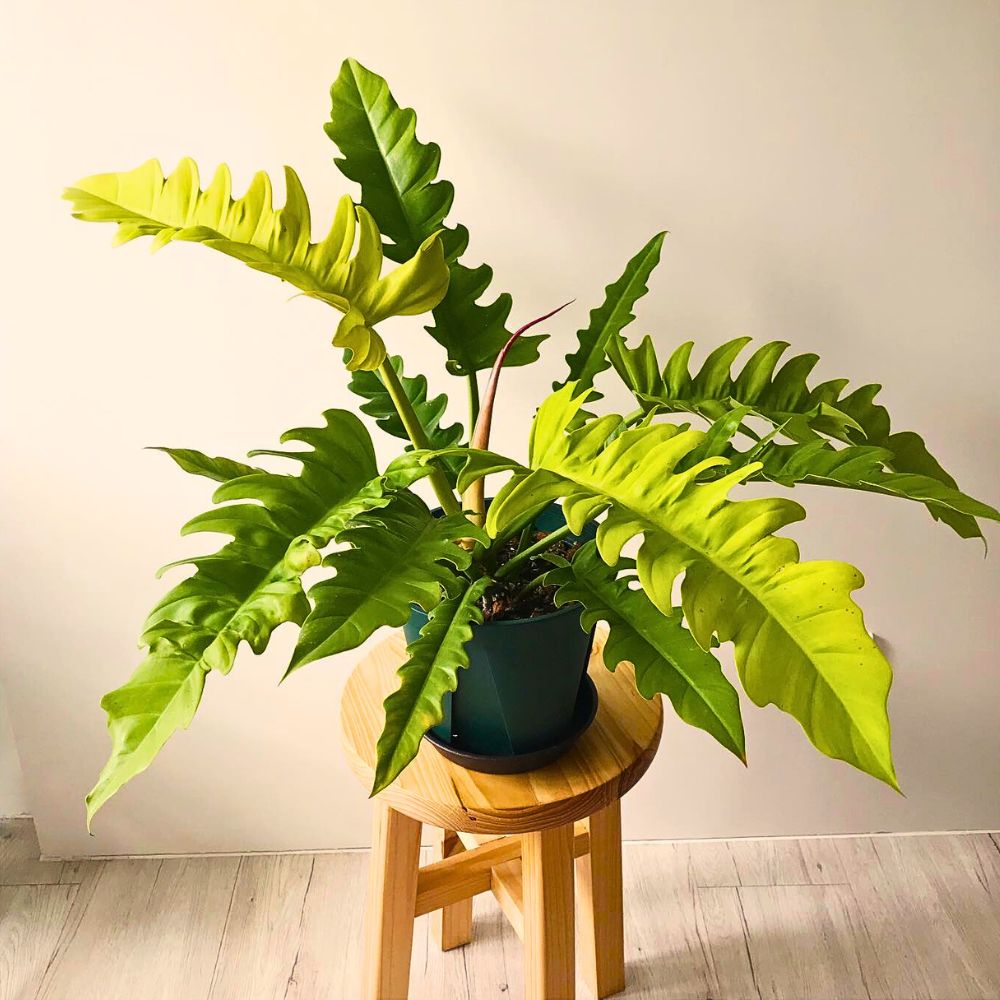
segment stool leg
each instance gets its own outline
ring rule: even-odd
[[[604,999],[625,989],[623,904],[620,800],[589,817],[590,853],[577,859],[577,885],[579,904],[581,971],[588,986],[595,997]]]
[[[421,823],[376,800],[374,819],[366,917],[363,997],[367,1000],[406,1000],[408,992],[421,833]]]
[[[573,858],[573,823],[556,828],[522,835],[522,865],[526,1000],[575,1000],[575,953]]]
[[[470,897],[431,913],[432,934],[443,952],[469,943],[472,939],[473,899]],[[432,827],[436,859],[442,860],[465,849],[458,836],[454,831]]]

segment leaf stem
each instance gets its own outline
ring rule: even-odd
[[[555,567],[550,567],[523,586],[514,596],[511,603],[515,604],[534,589],[541,585],[548,573]]]
[[[572,300],[519,327],[510,337],[496,357],[486,387],[483,405],[473,427],[470,443],[472,448],[487,449],[489,445],[492,417],[500,375],[508,353],[520,336],[528,330],[559,312],[571,304]],[[474,523],[481,526],[485,523],[486,512],[485,503],[485,477],[481,477],[469,485],[464,492],[462,498],[464,507],[471,512],[469,516]]]
[[[573,534],[568,524],[563,526],[547,534],[537,542],[517,554],[500,568],[495,575],[495,579],[501,579],[509,575],[521,564],[568,535]]]
[[[414,447],[423,450],[430,449],[430,443],[420,422],[391,363],[386,359],[379,365],[377,372],[387,391]],[[434,458],[429,478],[439,503],[446,514],[458,513],[461,509],[460,503],[449,485],[439,461]]]
[[[480,396],[478,378],[478,372],[472,371],[467,376],[468,389],[469,411],[470,416],[469,423],[469,430],[470,436],[478,421],[480,410]]]
[[[515,554],[521,553],[527,546],[535,528],[533,519],[522,530],[515,552]]]

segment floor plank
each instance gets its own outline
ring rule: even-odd
[[[854,838],[841,840],[837,846],[850,876],[860,915],[877,954],[877,961],[866,970],[872,995],[878,998],[906,997],[915,1000],[970,1000],[1000,997],[1000,978],[995,971],[995,954],[980,961],[972,947],[981,932],[976,930],[970,943],[948,910],[977,912],[987,928],[995,925],[1000,908],[1000,896],[987,894],[974,875],[957,870],[945,878],[952,884],[945,887],[945,896],[955,900],[947,905],[926,866],[925,852],[940,855],[953,840],[953,849],[962,852],[964,837],[907,837],[903,838]]]
[[[778,885],[741,887],[738,892],[746,923],[748,947],[760,996],[766,1000],[793,998],[797,1000],[868,1000],[869,995],[859,957],[859,950],[872,947],[855,923],[852,912],[856,905],[849,887],[841,885]]]
[[[712,996],[712,960],[700,926],[693,891],[687,880],[690,860],[686,845],[660,844],[628,844],[623,853],[624,895],[625,902],[626,996],[659,1000],[683,1000]]]
[[[965,837],[954,845],[959,851],[964,853],[969,870],[980,882],[990,899],[1000,898],[1000,848],[989,834],[976,834]]]
[[[361,995],[361,969],[363,910],[367,871],[367,856],[345,853],[315,856],[312,875],[301,912],[296,954],[283,1000],[337,1000]]]
[[[739,880],[736,884],[747,887],[754,886],[845,884],[848,880],[838,853],[835,838],[805,838],[797,839],[748,840],[742,839],[728,841]]]
[[[239,863],[237,858],[196,858],[160,860],[122,860],[103,864],[89,889],[90,899],[78,917],[72,936],[64,942],[38,996],[45,1000],[204,1000],[208,994]]]
[[[709,965],[710,997],[724,997],[728,1000],[760,1000],[744,922],[738,889],[730,885],[695,889],[695,908],[701,935],[706,947]]]
[[[996,1000],[1000,995],[1000,848],[989,834],[974,835],[626,845],[624,852],[626,923],[627,1000],[850,1000]],[[229,1000],[347,1000],[358,995],[366,854],[339,854],[169,860],[67,862],[59,867],[59,883],[0,888],[0,1000]],[[444,954],[433,944],[427,917],[415,922],[411,1000],[511,1000],[523,994],[522,948],[491,895],[476,898],[473,941]],[[25,849],[17,848],[21,874],[39,875]],[[11,968],[23,979],[13,993]]]
[[[474,905],[474,919],[473,944],[464,949],[463,961],[470,1000],[507,1000],[524,995],[523,954],[520,940],[494,898],[491,894],[477,898]],[[427,994],[429,1000],[432,995],[428,989]]]
[[[473,909],[473,939],[466,946],[443,952],[436,946],[429,919],[421,918],[415,923],[414,948],[411,978],[411,995],[414,1000],[439,1000],[443,997],[453,1000],[512,1000],[523,995],[522,951],[520,941],[490,893],[475,897]],[[432,860],[429,852],[424,851],[421,863],[428,863]]]
[[[996,894],[991,896],[981,868],[981,858],[970,837],[925,837],[875,838],[872,842],[879,867],[887,873],[890,890],[888,895],[897,927],[912,943],[933,1000],[996,1000],[1000,995],[1000,911]]]
[[[210,1000],[283,1000],[294,976],[302,926],[303,910],[315,860],[312,855],[285,855],[281,856],[247,856],[241,860],[210,994]],[[348,920],[347,907],[359,912],[363,904],[357,899],[337,903],[342,920]],[[329,949],[344,947],[336,934],[326,942]],[[350,956],[355,963],[360,962],[360,953]]]
[[[734,1000],[761,1000],[752,962],[738,889],[730,886],[696,888],[695,901],[699,931],[709,963],[710,996]]]
[[[685,844],[687,850],[689,881],[693,888],[737,887],[740,883],[733,854],[728,841],[704,841]]]
[[[996,904],[1000,896],[1000,856],[985,850],[990,839],[981,834],[960,838],[927,837],[902,839],[915,843],[900,845],[900,859],[905,867],[916,867],[927,876],[936,890],[945,912],[966,946],[965,959],[968,973],[985,996],[1000,997],[1000,907]]]
[[[41,996],[45,994],[49,984],[59,967],[63,954],[73,938],[92,897],[105,862],[92,860],[78,860],[64,863],[59,883],[76,888],[70,910],[60,932],[51,958],[33,996]]]
[[[58,884],[63,866],[62,861],[40,861],[38,843],[33,822],[30,818],[0,818],[0,885]]]
[[[520,942],[491,895],[482,895],[474,901],[473,940],[469,944],[446,952],[439,951],[432,934],[426,933],[422,936],[423,952],[419,966],[415,955],[411,993],[415,1000],[439,1000],[444,997],[457,1000],[513,1000],[523,995],[522,954]],[[418,924],[430,922],[422,917]]]
[[[7,1000],[33,1000],[45,970],[55,952],[59,937],[77,892],[77,885],[33,884],[0,887],[0,998]]]

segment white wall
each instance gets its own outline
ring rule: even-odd
[[[0,817],[6,817],[23,815],[27,809],[24,787],[18,752],[15,744],[2,685],[0,685]]]
[[[885,381],[885,399],[900,428],[916,426],[971,493],[999,500],[996,373],[1000,364],[1000,8],[995,2],[513,3],[157,3],[107,1],[95,8],[41,0],[9,9],[4,37],[5,175],[5,498],[3,662],[13,724],[44,851],[54,854],[312,848],[366,843],[368,804],[341,762],[335,724],[341,683],[357,654],[318,664],[275,689],[294,637],[283,628],[264,658],[243,657],[230,677],[212,677],[198,721],[98,817],[93,840],[84,833],[82,798],[106,756],[107,742],[98,698],[134,668],[136,628],[162,589],[152,570],[206,542],[178,539],[178,524],[207,505],[209,490],[142,446],[165,443],[237,455],[336,405],[351,405],[338,355],[328,345],[336,315],[269,279],[195,246],[172,246],[152,260],[141,242],[112,253],[110,229],[72,222],[58,191],[81,175],[192,154],[209,168],[225,157],[243,184],[254,169],[296,165],[323,221],[344,189],[321,128],[340,59],[352,53],[388,76],[399,98],[419,108],[421,134],[443,144],[445,173],[459,186],[455,216],[471,226],[474,258],[491,261],[523,320],[576,295],[539,367],[506,377],[495,444],[520,454],[529,418],[603,287],[654,230],[669,228],[663,264],[633,332],[653,331],[661,351],[692,335],[706,349],[735,334],[787,339],[824,357],[819,376]],[[701,734],[670,719],[656,766],[627,802],[627,834],[660,837],[1000,827],[1000,729],[997,725],[1000,564],[901,501],[800,490],[813,516],[795,532],[809,557],[842,557],[865,568],[868,622],[893,645],[898,675],[890,705],[904,798],[812,751],[791,719],[748,707],[749,771]],[[388,328],[392,348],[429,369],[441,354],[413,321]]]

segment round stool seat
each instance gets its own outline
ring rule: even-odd
[[[599,706],[594,722],[567,754],[544,768],[522,774],[496,775],[471,771],[448,761],[425,739],[416,758],[378,798],[387,805],[418,821],[458,832],[488,834],[518,834],[551,829],[589,816],[618,800],[641,778],[653,760],[660,739],[663,715],[660,696],[647,700],[636,691],[632,666],[622,662],[614,673],[605,668],[602,657],[607,632],[596,632],[588,670],[598,692]],[[396,672],[406,659],[404,638],[399,632],[375,647],[356,667],[346,683],[341,710],[343,745],[350,768],[368,789],[373,783],[376,744],[384,723],[383,700],[399,686]]]

